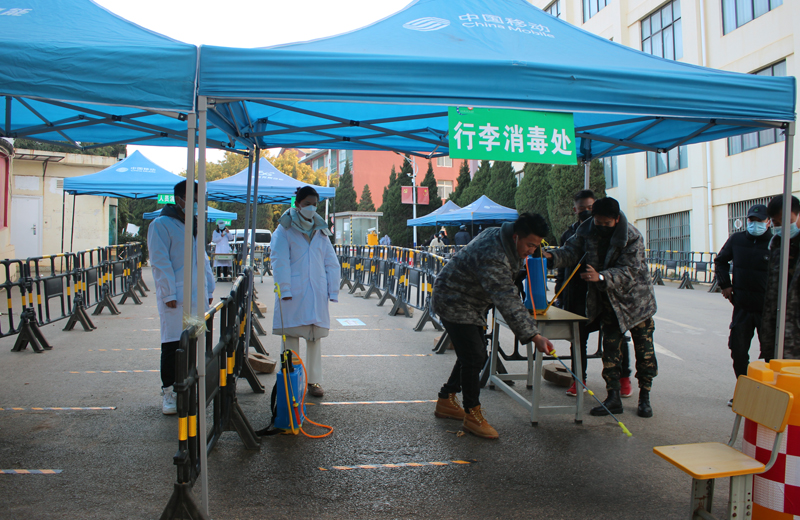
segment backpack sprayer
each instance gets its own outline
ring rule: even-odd
[[[268,427],[255,433],[261,436],[273,435],[279,433],[297,435],[299,431],[308,438],[324,438],[333,433],[333,427],[314,422],[305,415],[305,400],[307,387],[305,374],[306,370],[303,362],[299,355],[292,350],[286,348],[286,336],[284,330],[281,292],[279,285],[275,282],[275,292],[278,296],[279,311],[281,316],[281,334],[283,349],[281,353],[281,369],[271,395],[272,421]],[[302,427],[304,419],[312,424],[330,430],[322,435],[311,435],[304,431]],[[300,363],[299,368],[294,362],[294,358]]]

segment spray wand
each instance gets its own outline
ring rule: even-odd
[[[555,350],[552,350],[549,354],[560,362],[564,367],[573,377],[587,392],[591,396],[596,400],[617,423],[623,431],[629,438],[633,435],[622,422],[606,407],[604,403],[597,398],[593,391],[588,388],[567,366],[557,355]]]

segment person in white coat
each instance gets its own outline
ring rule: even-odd
[[[231,249],[229,243],[233,238],[232,234],[227,230],[225,221],[221,219],[217,221],[217,227],[212,234],[212,241],[215,245],[215,254],[231,254]],[[214,266],[217,271],[217,277],[220,279],[231,277],[230,271],[232,264],[232,260],[228,259],[222,260],[215,257],[214,262]]]
[[[186,180],[175,185],[174,192],[176,205],[167,205],[162,211],[161,215],[150,224],[148,234],[149,257],[155,284],[157,306],[160,318],[161,348],[162,411],[166,415],[176,414],[176,400],[173,388],[175,381],[175,355],[183,328],[184,300],[183,290],[184,284],[184,233]],[[192,289],[191,314],[196,314],[198,285],[196,253],[197,249],[197,221],[194,217],[194,237],[192,241]],[[210,306],[215,284],[209,260],[205,257],[205,292]],[[195,201],[197,198],[197,187],[195,183]],[[196,216],[197,202],[193,208]]]
[[[307,186],[297,190],[295,207],[290,208],[280,217],[279,224],[272,238],[270,259],[272,264],[275,283],[279,285],[281,300],[276,292],[273,334],[286,336],[285,348],[299,352],[299,337],[306,339],[306,361],[308,393],[316,397],[323,397],[320,339],[327,336],[330,326],[328,302],[338,302],[340,267],[329,237],[330,233],[323,218],[315,212],[319,197],[314,188]]]

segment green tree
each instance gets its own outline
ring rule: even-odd
[[[441,208],[443,202],[438,192],[438,187],[431,161],[429,161],[426,174],[419,186],[428,187],[429,197],[429,205],[417,205],[417,217],[425,216],[438,209]],[[423,243],[425,238],[431,235],[435,228],[426,226],[418,228],[418,241]]]
[[[547,194],[547,203],[549,222],[551,226],[551,234],[558,238],[571,225],[576,221],[573,211],[574,195],[584,188],[584,165],[556,165],[551,168],[547,175],[549,187]],[[601,161],[595,160],[590,163],[590,187],[594,192],[597,198],[605,197],[605,180]]]
[[[463,192],[469,185],[471,181],[471,176],[468,161],[464,160],[461,165],[457,179],[457,185],[454,191],[450,194],[449,199],[453,201],[457,204]]]
[[[410,162],[406,156],[401,169],[394,182],[390,174],[390,184],[387,188],[383,203],[379,209],[383,214],[383,222],[382,229],[390,236],[393,245],[404,246],[410,246],[413,239],[412,230],[407,225],[406,221],[412,217],[412,205],[401,203],[401,192],[403,186],[410,186],[412,182],[410,175],[413,169]]]
[[[520,214],[525,213],[531,213],[543,215],[552,231],[552,226],[549,219],[547,203],[547,193],[550,188],[548,176],[548,172],[552,169],[552,165],[544,164],[526,163],[523,170],[523,177],[517,190],[515,196],[516,208]]]
[[[469,185],[462,193],[457,202],[459,206],[463,207],[473,202],[486,193],[488,185],[491,179],[491,166],[489,161],[481,161],[480,165]]]
[[[357,194],[354,188],[351,165],[348,160],[345,165],[344,170],[339,179],[339,185],[336,192],[336,212],[356,211],[358,207],[357,200]]]
[[[516,173],[511,162],[499,161],[495,161],[491,168],[491,179],[486,190],[486,195],[496,203],[509,208],[516,208],[515,196],[517,189]]]
[[[375,207],[372,198],[370,189],[368,184],[365,184],[362,193],[360,201],[357,208],[358,211],[371,212],[375,212]]]
[[[18,138],[14,138],[14,147],[18,149],[29,149],[43,151],[47,151],[85,155],[93,155],[100,156],[117,157],[121,154],[126,153],[126,145],[111,145],[87,149],[70,146],[66,144],[62,145],[40,142],[34,139]],[[92,145],[95,143],[82,143],[83,147]]]

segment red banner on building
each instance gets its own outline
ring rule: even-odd
[[[417,187],[417,205],[429,205],[429,189],[426,187]],[[411,186],[402,186],[401,189],[401,203],[406,204],[413,204],[413,194]]]

